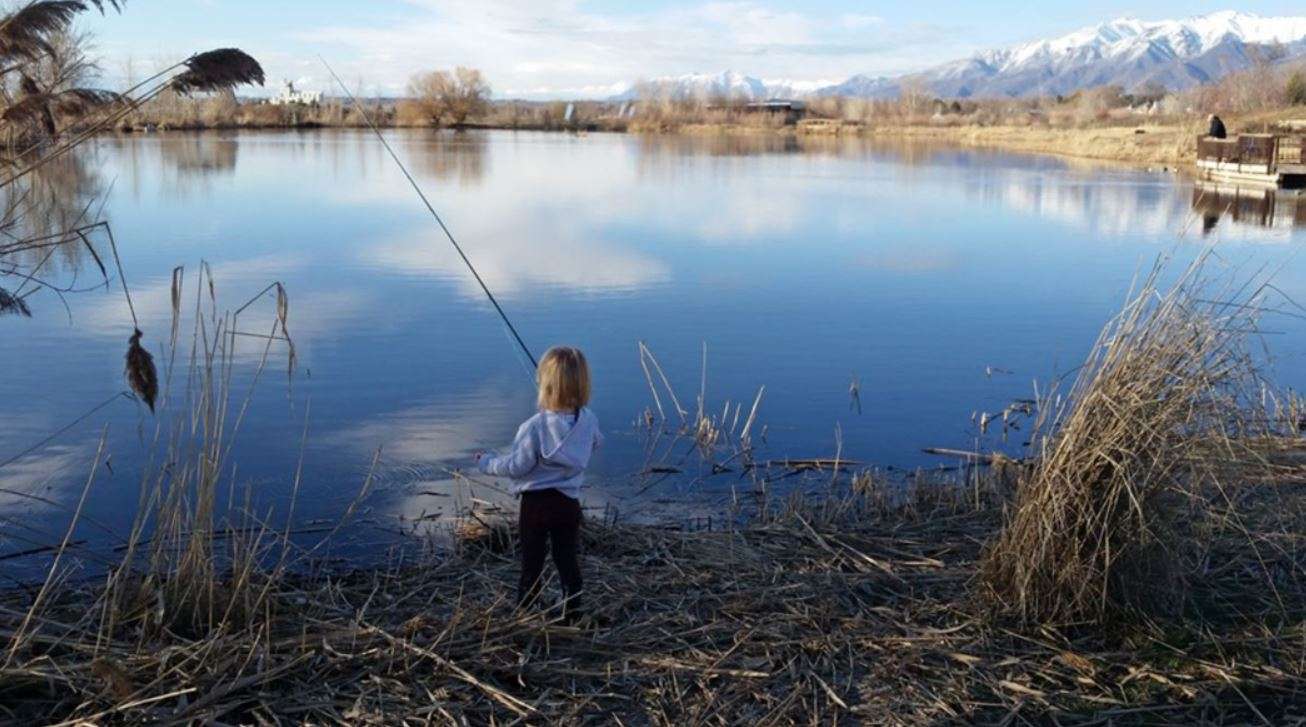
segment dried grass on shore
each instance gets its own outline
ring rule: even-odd
[[[1229,724],[1300,717],[1306,687],[1300,655],[1306,561],[1300,518],[1306,487],[1283,485],[1247,494],[1281,503],[1266,509],[1287,613],[1254,576],[1256,564],[1236,532],[1217,539],[1205,592],[1212,602],[1238,604],[1237,613],[1185,627],[1144,628],[1126,644],[1049,628],[1018,632],[991,625],[967,596],[982,544],[998,524],[995,509],[971,510],[958,501],[913,515],[866,509],[861,495],[837,507],[796,505],[766,522],[731,532],[686,533],[654,528],[588,526],[584,559],[595,624],[577,630],[511,611],[516,565],[513,558],[478,549],[339,576],[251,578],[249,586],[268,594],[244,625],[228,624],[196,637],[142,627],[157,604],[151,599],[120,613],[112,630],[105,629],[103,592],[93,585],[63,591],[44,613],[34,634],[0,673],[3,719],[21,724],[36,721],[376,724],[615,723],[793,724],[855,722],[898,724],[1026,721]],[[0,606],[0,628],[9,634],[25,605],[12,593]]]
[[[1154,268],[1119,316],[1107,326],[1060,407],[1044,407],[1044,433],[1036,438],[1035,467],[1017,489],[1013,516],[987,555],[984,574],[991,597],[1026,623],[1106,622],[1128,611],[1171,613],[1181,607],[1203,556],[1202,529],[1210,501],[1226,483],[1256,481],[1269,475],[1269,463],[1261,445],[1270,435],[1271,416],[1258,402],[1263,387],[1248,347],[1265,303],[1256,292],[1240,297],[1237,290],[1216,290],[1204,276],[1205,256],[1199,257],[1168,290],[1159,290],[1160,267]]]
[[[261,346],[260,373],[274,344],[289,349],[284,292],[275,284],[233,314],[217,315],[212,280],[201,275],[196,300],[195,347],[174,443],[142,490],[141,516],[120,563],[99,582],[70,583],[61,565],[77,516],[39,589],[1,591],[0,723],[422,724],[563,723],[681,724],[942,723],[1279,723],[1306,719],[1306,620],[1306,464],[1296,440],[1275,439],[1236,385],[1247,371],[1238,343],[1256,306],[1219,306],[1205,315],[1194,285],[1157,297],[1153,278],[1105,336],[1063,410],[1052,408],[1042,430],[1052,436],[1032,463],[916,476],[896,490],[873,472],[845,473],[835,461],[788,462],[776,479],[807,471],[815,497],[770,501],[766,463],[748,469],[760,496],[750,524],[705,532],[599,524],[587,525],[583,555],[590,620],[577,629],[512,607],[517,575],[512,528],[497,520],[466,521],[453,551],[406,550],[383,567],[341,573],[244,506],[218,514],[232,438],[249,401],[230,407],[231,367],[242,313],[275,290],[278,308]],[[1104,630],[1101,617],[1140,605],[1132,595],[1149,580],[1177,590],[1186,609]],[[1220,498],[1201,501],[1200,540],[1176,521],[1218,479]],[[734,437],[744,406],[711,421]],[[994,594],[1014,608],[1017,619],[994,618]],[[1197,545],[1198,559],[1175,557],[1174,544]],[[1014,482],[1017,508],[1004,511]]]

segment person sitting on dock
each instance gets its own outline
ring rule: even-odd
[[[1211,138],[1223,140],[1227,138],[1227,130],[1222,120],[1216,114],[1210,114],[1208,117],[1209,128],[1207,136]]]

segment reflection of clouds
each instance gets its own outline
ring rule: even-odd
[[[366,313],[368,297],[356,289],[346,288],[301,291],[292,287],[288,290],[289,302],[288,328],[298,344],[310,338],[332,331],[346,322]],[[253,295],[274,281],[306,268],[307,258],[301,255],[272,255],[212,265],[213,277],[220,312],[234,310],[246,301],[240,296]],[[154,340],[164,337],[172,319],[171,278],[132,288],[132,300],[143,327],[152,329],[146,333]],[[97,337],[120,338],[131,325],[131,317],[125,301],[116,295],[112,304],[97,306],[79,314],[86,325],[79,325],[78,330]],[[275,317],[275,298],[270,294],[240,315],[240,330],[265,335],[271,331]],[[181,331],[187,336],[194,311],[197,281],[206,288],[203,292],[205,309],[208,310],[207,275],[200,283],[194,267],[187,269],[183,288]],[[250,354],[253,346],[241,346]]]
[[[519,232],[532,228],[514,221],[504,223],[505,229],[493,235],[478,235],[475,249],[469,252],[478,271],[492,290],[508,296],[534,286],[556,286],[582,292],[596,292],[638,289],[666,281],[670,271],[663,262],[635,251],[616,248],[596,239],[551,236],[545,241]],[[398,274],[436,275],[457,280],[468,295],[480,296],[481,292],[445,239],[422,228],[404,239],[364,250],[365,264],[383,266]]]
[[[1103,235],[1166,237],[1186,232],[1199,239],[1202,227],[1201,210],[1191,203],[1188,188],[1167,178],[1153,182],[1134,176],[1123,178],[1113,177],[1110,172],[1100,172],[1094,178],[1071,176],[1061,173],[1049,175],[1023,170],[1004,170],[990,178],[977,180],[971,188],[984,199],[1018,212],[1051,219]],[[1250,224],[1237,227],[1237,239],[1248,242],[1281,242],[1289,239],[1291,231]],[[1282,226],[1291,227],[1291,221]]]
[[[429,400],[401,410],[378,415],[314,439],[316,443],[366,458],[380,446],[382,454],[377,475],[379,486],[390,494],[383,511],[403,517],[452,516],[471,503],[471,498],[512,509],[516,501],[505,493],[510,483],[476,473],[471,456],[478,451],[507,449],[519,424],[534,413],[534,392],[516,384],[509,390],[487,383],[472,391],[435,400]],[[593,479],[583,495],[586,508],[603,508],[614,496]],[[471,480],[453,478],[445,468],[468,472]],[[481,486],[478,482],[492,483],[492,487]]]
[[[55,491],[55,488],[63,488],[78,479],[84,482],[90,471],[93,457],[93,446],[76,446],[54,445],[27,456],[0,469],[0,495],[0,518],[17,516],[19,512],[48,511],[50,506],[14,493],[23,493],[58,501],[63,493]]]
[[[859,265],[871,269],[899,273],[913,273],[936,272],[953,269],[959,265],[959,259],[954,250],[899,247],[874,251],[857,256],[854,261]]]
[[[322,442],[334,448],[349,448],[364,456],[380,445],[386,461],[428,465],[465,459],[480,449],[490,449],[507,444],[496,440],[512,434],[518,424],[533,413],[531,407],[532,392],[526,391],[516,396],[508,396],[499,389],[486,387],[456,399],[425,402],[406,409],[382,414],[328,435],[315,437],[315,441]]]
[[[1061,174],[1053,176],[1033,172],[1013,171],[978,183],[975,188],[980,196],[1015,211],[1051,219],[1085,228],[1094,233],[1117,235],[1138,234],[1155,235],[1180,231],[1190,213],[1181,188],[1171,184],[1142,185],[1136,180],[1115,182],[1068,178]]]
[[[734,189],[714,207],[704,209],[699,217],[703,222],[697,233],[710,242],[726,244],[734,243],[745,244],[751,243],[761,236],[773,236],[791,233],[803,224],[807,206],[797,195],[777,194],[775,188],[764,184],[744,190]]]
[[[662,282],[669,277],[669,268],[661,261],[605,237],[600,228],[605,222],[626,221],[638,216],[642,206],[630,150],[617,139],[580,140],[557,135],[523,134],[499,135],[491,145],[483,134],[435,135],[419,132],[390,133],[399,154],[420,177],[421,185],[461,242],[491,289],[509,295],[533,286],[555,286],[585,292],[635,289]],[[450,277],[462,284],[469,294],[480,294],[462,263],[430,219],[423,215],[408,234],[356,251],[361,264],[401,275]],[[418,214],[421,204],[398,169],[390,168],[368,175],[365,184],[340,185],[328,191],[335,202],[348,205],[397,207],[404,214]],[[572,145],[584,152],[584,164],[558,165],[539,161],[570,155]],[[358,154],[369,158],[380,151],[376,145],[359,147]],[[468,184],[479,181],[484,170],[490,184]],[[449,186],[451,175],[463,184]]]
[[[475,488],[469,493],[445,472],[444,467],[472,470],[472,455],[477,451],[507,447],[518,424],[532,414],[533,394],[516,386],[512,395],[496,387],[484,386],[479,389],[459,396],[427,401],[402,410],[377,415],[367,420],[314,439],[328,447],[352,452],[361,457],[369,455],[379,446],[383,452],[378,479],[390,486],[393,496],[384,509],[399,515],[411,516],[439,511],[449,515],[454,514],[450,507],[465,504],[460,500],[430,496],[427,491],[451,495],[471,495],[486,501],[501,499],[492,488]]]

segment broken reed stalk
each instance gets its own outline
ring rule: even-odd
[[[254,508],[248,490],[241,505],[231,462],[233,437],[241,422],[228,423],[237,340],[234,315],[218,313],[211,274],[208,279],[211,309],[205,311],[204,298],[196,292],[193,341],[186,386],[186,407],[167,428],[172,433],[159,463],[149,469],[142,485],[137,519],[126,542],[121,566],[112,573],[104,595],[109,613],[97,638],[110,641],[117,630],[129,627],[146,634],[166,630],[195,636],[238,628],[266,601],[268,576],[278,577],[289,565],[291,512],[284,513],[288,525],[280,535]],[[172,329],[177,331],[182,299],[182,269],[177,268],[172,277]],[[274,332],[283,331],[290,311],[284,295],[276,300]],[[267,347],[250,377],[256,383],[269,360]],[[208,266],[201,264],[198,274],[199,290],[203,290]],[[254,394],[252,383],[239,408],[243,414]],[[297,469],[291,497],[292,512],[301,476]],[[167,380],[172,382],[175,353],[167,362]]]
[[[1251,444],[1271,423],[1258,406],[1259,379],[1247,343],[1256,330],[1257,293],[1246,295],[1243,288],[1217,291],[1204,271],[1209,252],[1193,262],[1167,291],[1160,290],[1163,263],[1158,262],[1120,313],[1105,328],[1065,399],[1052,405],[1055,391],[1043,393],[1047,416],[1034,440],[1035,466],[1019,480],[1011,517],[986,553],[982,571],[985,590],[995,608],[1029,624],[1104,621],[1130,612],[1171,613],[1184,601],[1200,544],[1200,521],[1207,495],[1225,481],[1253,478],[1264,460]],[[1227,294],[1228,303],[1212,302]]]

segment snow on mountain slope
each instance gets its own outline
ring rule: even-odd
[[[623,100],[651,96],[682,99],[695,98],[724,98],[753,100],[768,97],[768,84],[762,80],[732,71],[726,71],[719,74],[689,74],[656,78],[632,84],[628,90],[616,98]]]
[[[1306,57],[1306,17],[1268,17],[1233,11],[1223,11],[1184,20],[1145,21],[1127,16],[1061,36],[982,53],[898,78],[858,74],[838,84],[761,79],[731,71],[718,74],[696,74],[659,78],[633,85],[616,99],[628,100],[640,97],[761,99],[810,95],[873,98],[896,98],[905,82],[924,87],[936,95],[946,97],[1008,97],[1065,94],[1093,86],[1118,85],[1130,91],[1154,84],[1176,90],[1214,81],[1226,74],[1249,67],[1268,56],[1271,47],[1286,58]]]
[[[1264,17],[1230,10],[1184,20],[1145,21],[1125,17],[1052,39],[1037,41],[1005,49],[987,51],[910,76],[943,96],[1018,96],[1066,93],[1096,85],[1120,85],[1130,90],[1154,83],[1174,90],[1212,81],[1229,72],[1249,67],[1273,45],[1290,57],[1306,54],[1306,17]],[[877,96],[893,95],[898,90],[887,86]]]

